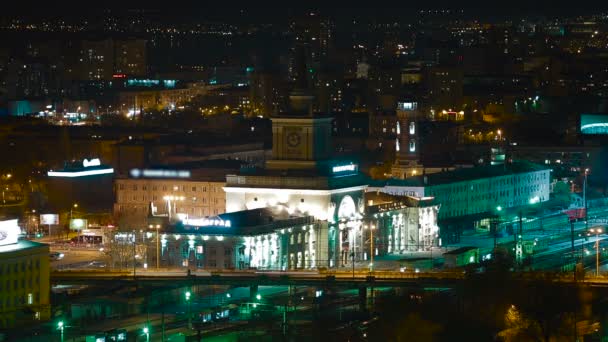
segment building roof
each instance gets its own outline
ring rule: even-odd
[[[509,175],[523,173],[546,170],[551,169],[537,164],[521,161],[511,162],[503,165],[488,165],[469,168],[464,168],[443,172],[407,178],[403,180],[392,178],[384,181],[374,182],[374,186],[401,186],[420,187],[447,184]]]
[[[15,244],[10,244],[2,246],[0,246],[0,255],[3,253],[7,253],[19,251],[23,251],[32,249],[44,248],[44,247],[48,248],[48,245],[28,240],[20,240]]]
[[[434,198],[430,197],[426,198],[421,198],[409,196],[404,196],[392,195],[380,192],[375,192],[365,192],[365,198],[366,202],[373,201],[373,204],[366,206],[367,213],[371,214],[402,209],[408,207],[427,207],[436,205]]]
[[[443,255],[457,255],[465,253],[469,251],[476,250],[480,249],[478,247],[466,246],[465,247],[461,247],[447,252],[443,253]]]

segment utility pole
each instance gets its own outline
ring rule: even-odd
[[[156,261],[157,271],[160,267],[160,225],[157,224],[156,227],[156,233],[157,231],[156,238],[157,242],[156,247]]]
[[[374,253],[374,241],[373,232],[375,227],[376,226],[372,225],[370,227],[370,253],[371,259],[370,268],[370,272],[373,271]]]
[[[133,276],[134,280],[136,276],[136,239],[136,234],[134,229],[133,232]]]
[[[522,213],[520,210],[519,215],[519,224],[517,236],[516,251],[516,262],[519,268],[520,267],[521,267],[523,255],[523,235],[522,237],[523,229],[523,224]]]
[[[587,168],[585,169],[584,178],[583,193],[583,197],[585,213],[585,228],[587,231],[588,227],[588,213],[587,215],[588,207],[586,198],[587,180],[589,169]]]
[[[354,281],[355,278],[355,254],[353,250],[351,253],[352,262],[351,260],[352,264],[352,277]]]

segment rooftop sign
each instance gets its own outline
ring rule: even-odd
[[[231,227],[231,221],[229,220],[214,219],[204,218],[201,218],[197,219],[185,219],[181,222],[185,225],[195,226],[199,226],[204,227],[202,226],[224,227]]]
[[[114,172],[113,168],[109,168],[105,169],[98,169],[79,171],[48,171],[48,177],[64,177],[71,178],[87,176],[95,175],[110,174]]]
[[[153,169],[142,169],[144,170],[137,169],[133,169],[130,171],[130,175],[135,178],[143,177],[146,178],[191,178],[191,172],[187,170],[175,170]]]
[[[332,172],[335,173],[340,173],[348,171],[354,172],[357,168],[357,165],[355,164],[347,164],[345,165],[340,165],[332,167]]]
[[[83,167],[100,166],[101,164],[100,160],[99,158],[95,158],[90,160],[84,159],[83,162]]]

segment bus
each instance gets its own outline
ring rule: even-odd
[[[98,245],[102,244],[103,240],[102,236],[96,235],[81,235],[73,238],[70,241],[71,244],[89,244]]]

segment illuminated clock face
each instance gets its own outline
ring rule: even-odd
[[[300,144],[301,140],[301,138],[299,134],[297,133],[290,133],[287,137],[287,143],[289,147],[296,147]]]

